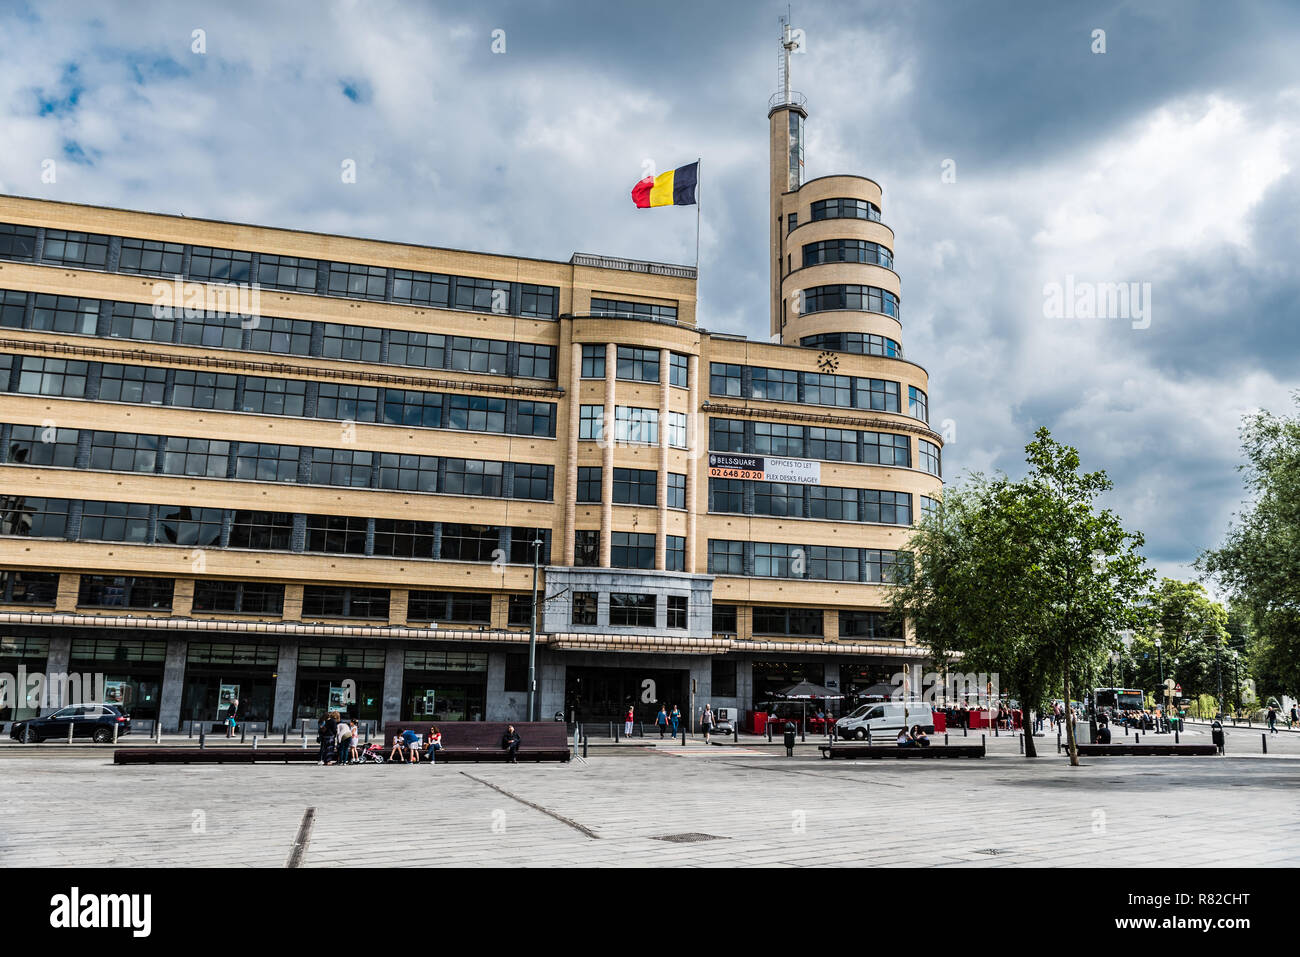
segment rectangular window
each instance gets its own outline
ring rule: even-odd
[[[450,276],[405,270],[395,270],[393,301],[444,308],[449,305]]]
[[[708,567],[709,574],[744,575],[743,558],[743,541],[709,540]]]
[[[548,437],[555,437],[555,405],[552,403],[518,400],[517,409],[515,434]]]
[[[358,618],[387,620],[389,616],[390,595],[387,589],[306,585],[303,590],[302,613],[304,617],[321,618]]]
[[[851,403],[851,379],[846,376],[806,372],[801,374],[803,380],[805,404],[849,407]]]
[[[458,336],[451,339],[451,354],[449,366],[452,370],[479,372],[500,375],[507,375],[507,343],[503,341]]]
[[[607,347],[602,344],[583,344],[582,348],[581,369],[581,377],[601,379],[605,378],[606,356]]]
[[[871,464],[910,466],[910,444],[907,436],[888,433],[864,432],[864,462]]]
[[[44,605],[55,605],[60,576],[56,573],[19,570],[0,571],[0,603],[11,604]]]
[[[742,396],[742,367],[737,364],[715,363],[710,363],[710,394],[714,395],[738,397]]]
[[[798,484],[757,481],[754,484],[754,514],[759,515],[779,517],[803,517],[803,486]]]
[[[86,335],[94,335],[96,331],[101,300],[66,296],[36,294],[30,329],[35,330]]]
[[[666,539],[665,560],[665,569],[669,571],[685,571],[686,558],[685,543],[685,537],[681,536],[667,535]]]
[[[376,421],[378,409],[379,393],[376,388],[334,383],[319,383],[318,388],[318,399],[316,416],[319,418],[372,423]],[[390,394],[395,390],[387,390]]]
[[[437,492],[438,457],[426,456],[395,453],[382,453],[380,457],[380,478],[379,485],[381,489],[406,491]]]
[[[592,297],[590,306],[592,315],[611,315],[642,319],[647,319],[676,322],[677,317],[677,306],[670,306]]]
[[[580,440],[602,441],[604,437],[604,405],[581,405],[580,410],[580,423],[579,436]]]
[[[298,481],[299,450],[298,446],[261,443],[241,443],[236,445],[236,479],[290,483]]]
[[[716,634],[737,634],[737,606],[721,605],[715,603],[712,607],[712,631]]]
[[[806,577],[812,579],[838,581],[859,581],[859,549],[830,546],[813,545],[807,547],[807,568]]]
[[[597,623],[598,597],[596,592],[574,592],[571,609],[571,621],[572,625],[595,626]]]
[[[553,466],[537,464],[516,463],[512,493],[514,498],[538,501],[550,501],[553,496]]]
[[[659,361],[660,357],[659,350],[624,346],[617,346],[616,378],[620,380],[639,381],[655,383],[660,381]]]
[[[84,607],[116,607],[151,610],[164,610],[172,608],[174,579],[125,576],[81,575],[77,605]]]
[[[143,504],[119,502],[88,501],[83,504],[83,513],[80,540],[108,541],[144,544],[148,542],[149,505]]]
[[[530,627],[532,623],[532,604],[533,596],[529,594],[510,594],[508,598],[507,615],[507,626],[522,627]],[[508,679],[505,690],[510,690],[511,684]],[[519,655],[520,658],[524,658],[526,664],[526,656]]]
[[[682,473],[667,473],[667,508],[686,509],[686,475]]]
[[[739,479],[724,479],[710,478],[709,483],[710,506],[708,511],[722,513],[735,513],[739,514],[744,512],[744,481]]]
[[[330,295],[379,300],[385,299],[386,268],[355,264],[331,262],[329,265],[327,290]]]
[[[15,260],[34,260],[36,231],[35,227],[12,224],[0,224],[0,259]]]
[[[857,489],[822,486],[810,486],[810,517],[816,519],[851,522],[859,521],[858,494]]]
[[[436,555],[435,548],[435,522],[376,518],[373,555],[382,557],[434,559]]]
[[[398,389],[386,389],[383,393],[382,421],[387,424],[403,425],[424,428],[441,428],[443,420],[443,402],[444,398],[442,394]]]
[[[230,283],[246,283],[250,282],[251,253],[244,251],[236,251],[198,246],[194,246],[191,251],[190,265],[188,278],[200,281]]]
[[[807,443],[807,455],[812,458],[836,461],[856,462],[858,458],[858,433],[853,430],[834,429],[810,426],[808,430]]]
[[[865,506],[864,521],[888,524],[912,525],[912,510],[911,497],[909,493],[867,489],[865,493]]]
[[[12,290],[0,290],[0,327],[17,328],[22,328],[24,324],[28,293]],[[3,240],[3,233],[0,233],[0,240]]]
[[[589,503],[600,503],[602,499],[602,467],[579,467],[578,472],[576,502],[580,504]]]
[[[291,546],[294,518],[292,513],[236,510],[233,515],[229,547],[260,550],[289,551]]]
[[[158,436],[114,432],[96,431],[92,433],[89,468],[100,470],[153,473],[155,468],[158,444]]]
[[[754,544],[755,556],[755,576],[783,578],[805,577],[801,574],[793,576],[792,560],[806,553],[802,546],[780,543],[769,543],[759,542]]]
[[[408,600],[408,620],[487,625],[491,623],[491,593],[462,593],[439,591],[411,591]]]
[[[676,448],[687,448],[687,417],[685,413],[673,412],[669,411],[668,416],[668,438],[670,446]]]
[[[175,371],[175,383],[172,405],[178,407],[230,411],[235,408],[235,400],[237,376],[217,373],[182,370]]]
[[[799,372],[792,370],[756,367],[751,370],[753,398],[784,402],[798,402]]]
[[[450,395],[448,404],[448,428],[482,432],[506,433],[506,400],[482,396]]]
[[[898,382],[887,380],[867,378],[857,378],[856,383],[856,407],[860,409],[868,409],[876,411],[900,412],[900,386]]]
[[[616,532],[611,532],[611,567],[620,568],[653,569],[655,565],[655,535],[646,533]]]
[[[285,355],[310,356],[311,352],[312,328],[314,324],[310,321],[284,318],[260,316],[257,324],[251,330],[250,350]]]
[[[88,362],[36,357],[31,355],[21,357],[20,375],[16,392],[25,394],[82,398],[85,394]]]
[[[918,451],[919,465],[921,469],[933,475],[941,477],[941,452],[937,445],[923,439],[918,439]]]
[[[284,585],[258,582],[246,582],[211,580],[196,580],[194,588],[193,609],[198,612],[244,614],[281,614],[283,610]]]
[[[801,637],[816,637],[824,635],[822,609],[785,608],[756,606],[753,610],[753,630],[755,635],[785,635]]]
[[[922,495],[920,501],[921,516],[923,520],[938,516],[941,504],[940,500]]]
[[[656,605],[656,596],[639,594],[611,592],[609,597],[610,601],[609,624],[613,626],[651,628],[655,627]]]
[[[913,386],[908,386],[909,404],[909,414],[913,417],[928,423],[928,399],[925,392]]]
[[[325,448],[313,448],[310,453],[310,484],[366,488],[371,487],[371,481],[374,452],[360,450]]]
[[[655,506],[657,498],[657,472],[653,470],[615,468],[613,474],[613,496],[612,501],[616,504],[625,504]]]
[[[666,596],[666,627],[670,629],[686,629],[688,625],[688,598],[684,596]]]
[[[389,360],[390,364],[415,366],[436,369],[443,369],[445,365],[445,337],[441,335],[394,330],[390,331]]]
[[[274,255],[263,253],[260,257],[258,272],[258,282],[261,286],[294,292],[314,294],[316,290],[318,265],[318,260],[297,257]]]
[[[323,331],[323,357],[351,361],[380,362],[382,330],[376,328],[329,323],[325,323]]]
[[[519,344],[519,376],[544,379],[555,379],[554,363],[555,357],[555,348],[548,345],[525,344]]]
[[[521,284],[520,293],[520,304],[519,315],[527,317],[550,318],[556,316],[556,305],[558,298],[558,291],[556,287],[541,286],[529,284]]]
[[[648,408],[616,406],[615,413],[615,440],[618,442],[657,445],[659,440],[658,424],[659,412],[657,408]]]
[[[600,567],[600,530],[575,530],[575,567]]]
[[[531,565],[534,560],[535,542],[540,541],[541,545],[536,548],[538,564],[542,566],[550,564],[550,530],[546,528],[511,527],[510,564]]]
[[[712,418],[710,422],[710,429],[709,448],[714,451],[723,452],[746,452],[744,422],[740,420]]]
[[[75,464],[79,430],[25,425],[13,425],[6,460],[12,465],[50,466],[72,468]]]
[[[494,560],[494,553],[500,549],[500,531],[498,526],[466,524],[442,523],[441,553],[439,557],[443,560],[474,562],[489,562]]]
[[[464,277],[457,277],[455,309],[480,312],[488,312],[505,315],[510,313],[510,284],[506,281]]]
[[[46,229],[42,261],[90,268],[103,269],[107,262],[108,236],[104,235],[53,229]]]
[[[874,640],[902,640],[903,636],[901,622],[890,613],[855,610],[840,610],[839,615],[839,634],[841,638],[854,638]]]
[[[754,423],[754,453],[781,456],[801,457],[804,453],[804,426],[764,422]]]
[[[299,380],[246,376],[242,411],[260,414],[271,415],[304,416],[305,410],[306,381]]]
[[[118,268],[119,272],[163,276],[178,276],[182,273],[183,244],[130,238],[123,238]]]
[[[242,348],[243,326],[243,317],[234,314],[222,315],[212,312],[204,312],[196,316],[181,315],[181,344],[210,348],[237,349]]]
[[[689,366],[689,357],[683,354],[672,352],[670,356],[669,383],[673,386],[684,388],[688,388]]]
[[[306,518],[306,541],[305,550],[310,552],[365,555],[368,520],[364,517],[308,514]]]
[[[457,459],[448,458],[446,464],[443,492],[447,494],[457,494],[494,497],[503,497],[503,463],[492,461]]]
[[[866,570],[865,581],[873,583],[896,583],[898,579],[899,552],[890,550],[865,549]]]
[[[170,315],[155,316],[152,305],[139,303],[114,302],[112,309],[109,333],[110,337],[167,343],[171,343],[174,337],[175,321]]]
[[[4,496],[0,501],[0,535],[53,538],[62,538],[66,535],[69,500],[55,498]]]
[[[158,512],[158,520],[154,539],[154,543],[211,548],[220,547],[224,510],[217,508],[197,508],[186,506],[161,505]]]
[[[104,364],[101,368],[100,388],[98,397],[100,401],[116,401],[156,405],[161,405],[164,397],[166,373],[164,368]]]

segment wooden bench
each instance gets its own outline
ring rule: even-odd
[[[314,745],[308,748],[270,747],[221,746],[200,749],[196,746],[186,747],[143,747],[121,748],[114,751],[114,764],[212,763],[315,762],[319,759],[319,746]]]
[[[421,761],[426,760],[425,746],[430,729],[437,725],[442,734],[442,749],[435,753],[434,762],[453,761],[507,761],[510,755],[500,747],[509,722],[447,722],[398,721],[387,724],[384,729],[384,750],[385,758],[391,751],[394,739],[406,730],[416,731],[421,737]],[[561,722],[517,722],[513,724],[521,740],[517,755],[518,761],[570,761],[571,754],[566,725]]]
[[[1218,750],[1214,744],[1078,744],[1077,748],[1079,756],[1217,756]]]
[[[984,745],[933,745],[926,747],[900,747],[896,745],[875,745],[848,743],[837,743],[818,747],[826,759],[845,758],[898,759],[983,758],[987,754]]]

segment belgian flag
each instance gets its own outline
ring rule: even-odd
[[[699,170],[699,161],[661,174],[656,177],[645,177],[636,184],[631,193],[635,205],[639,208],[679,205],[692,205],[697,203],[697,189]]]

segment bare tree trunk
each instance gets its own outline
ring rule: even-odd
[[[1064,652],[1064,667],[1063,671],[1067,741],[1070,765],[1075,767],[1079,766],[1077,746],[1074,728],[1070,674],[1070,665],[1069,644],[1067,640]]]
[[[1022,732],[1024,739],[1024,752],[1027,759],[1037,757],[1036,745],[1034,739],[1034,710],[1022,705]]]

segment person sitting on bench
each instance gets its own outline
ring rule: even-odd
[[[433,726],[430,730],[426,746],[426,750],[429,762],[434,763],[435,757],[435,753],[443,748],[442,741],[442,735],[437,726]]]
[[[392,747],[388,756],[388,762],[401,762],[404,760],[403,743],[403,737],[399,734],[394,736]]]
[[[509,751],[509,763],[517,763],[517,753],[521,742],[521,738],[512,723],[503,735],[501,742],[502,749]]]
[[[409,755],[409,763],[418,763],[420,746],[421,735],[415,731],[408,729],[403,731],[401,736],[403,744],[403,748]]]
[[[899,747],[909,747],[914,746],[914,743],[906,728],[900,728],[896,741]]]
[[[913,725],[910,736],[914,745],[918,747],[928,747],[930,742],[928,737],[919,725]]]

